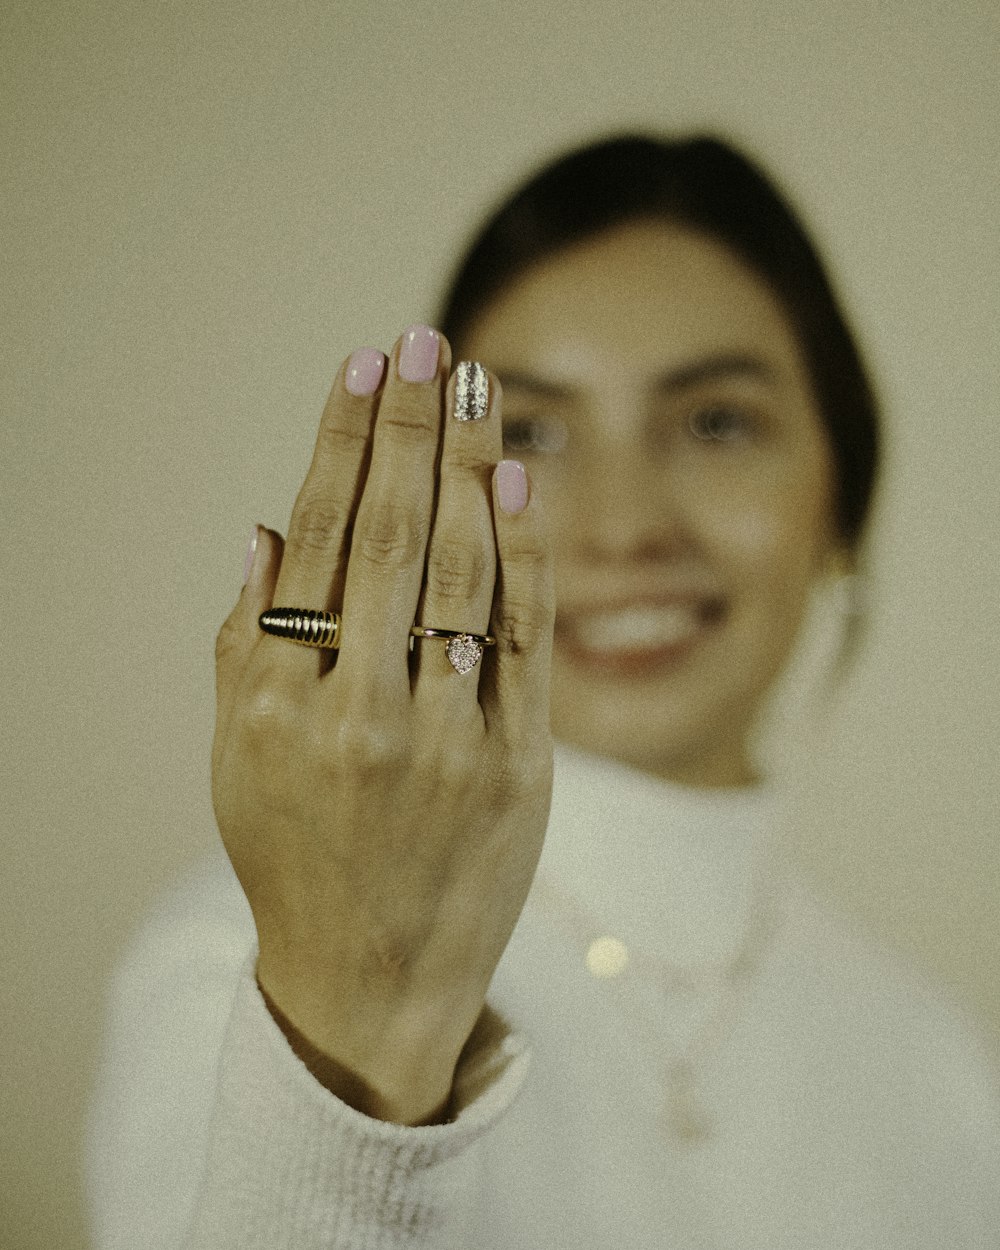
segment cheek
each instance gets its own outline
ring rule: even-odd
[[[818,568],[827,544],[828,522],[827,494],[821,481],[813,481],[804,489],[757,488],[731,492],[725,507],[706,511],[702,529],[708,545],[736,588],[745,593],[788,604],[802,599]]]

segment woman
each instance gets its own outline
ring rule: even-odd
[[[258,530],[243,595],[220,633],[213,794],[223,842],[243,893],[223,868],[208,867],[163,905],[122,973],[92,1152],[101,1246],[737,1246],[994,1246],[1000,1223],[1000,1135],[991,1078],[960,1026],[905,975],[863,949],[765,854],[777,800],[757,774],[753,734],[818,584],[857,560],[878,464],[875,406],[853,341],[806,235],[762,174],[724,144],[623,138],[576,152],[540,173],[496,213],[462,263],[437,330],[411,326],[390,354],[361,348],[339,370],[286,539]],[[551,731],[559,742],[551,812]]]

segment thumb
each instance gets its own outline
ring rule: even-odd
[[[257,525],[247,556],[245,584],[233,609],[220,628],[215,645],[217,713],[217,737],[223,730],[248,660],[260,637],[258,619],[261,613],[271,606],[285,543],[279,533]]]

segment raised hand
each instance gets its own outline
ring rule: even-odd
[[[406,1123],[427,1123],[444,1113],[459,1055],[481,1011],[490,978],[523,906],[542,844],[552,786],[548,687],[553,611],[550,559],[538,507],[519,463],[502,461],[499,385],[479,367],[461,366],[449,383],[449,345],[428,327],[412,327],[386,359],[370,348],[354,353],[338,373],[321,421],[313,460],[293,510],[287,540],[261,529],[248,583],[217,639],[217,729],[213,750],[213,799],[223,841],[250,903],[259,936],[258,981],[273,1013],[302,1058],[332,1091],[371,1116]],[[338,651],[317,650],[262,632],[257,618],[271,606],[331,610],[341,615]],[[457,671],[441,638],[410,638],[413,625],[497,638],[468,673]]]

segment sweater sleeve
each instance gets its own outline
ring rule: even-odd
[[[372,1120],[339,1101],[318,1084],[292,1051],[269,1013],[256,986],[251,962],[243,969],[220,1058],[219,1083],[209,1138],[207,1163],[187,1250],[267,1250],[292,1249],[394,1250],[422,1246],[468,1246],[474,1240],[480,1180],[475,1143],[505,1111],[520,1086],[527,1057],[523,1041],[508,1032],[496,1016],[485,1016],[467,1053],[455,1092],[456,1115],[447,1125],[413,1128]]]
[[[121,962],[112,987],[103,1060],[89,1119],[86,1165],[94,1243],[98,1250],[182,1250],[314,1250],[409,1250],[473,1245],[483,1197],[479,1141],[513,1104],[528,1068],[528,1045],[487,1009],[462,1057],[454,1092],[451,1123],[414,1129],[373,1120],[345,1105],[321,1086],[294,1054],[263,1001],[255,980],[256,948],[241,894],[234,904],[228,880],[223,896],[203,882],[184,885],[155,910]]]

